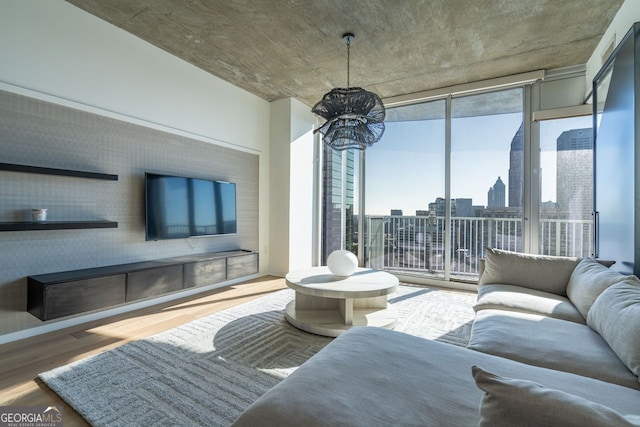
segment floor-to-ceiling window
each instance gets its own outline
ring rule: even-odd
[[[408,272],[423,272],[442,277],[445,248],[444,234],[445,146],[445,100],[387,109],[386,128],[382,139],[366,151],[365,163],[366,265],[377,268],[402,270]]]
[[[524,172],[523,89],[518,88],[455,98],[451,99],[451,233],[450,237],[451,277],[466,278],[477,278],[478,260],[483,256],[485,247],[489,247],[515,251],[523,251],[523,184]]]
[[[593,230],[592,212],[593,208],[593,140],[592,115],[587,116],[553,119],[540,122],[540,197],[538,239],[539,253],[549,255],[587,257],[592,254]]]
[[[408,274],[415,273],[435,278],[476,280],[478,271],[478,262],[487,246],[522,251],[523,123],[523,90],[518,88],[488,93],[440,100],[388,109],[385,134],[379,142],[365,152],[365,176],[366,254],[366,265]]]
[[[479,262],[488,247],[556,255],[589,256],[592,237],[591,205],[592,185],[592,159],[590,117],[549,118],[536,122],[529,120],[532,91],[527,85],[513,88],[443,98],[418,103],[387,107],[386,130],[381,140],[364,152],[338,153],[325,148],[325,168],[332,171],[333,180],[325,180],[324,260],[333,249],[347,248],[358,254],[356,242],[361,242],[363,265],[398,273],[436,279],[474,281],[478,278]],[[358,165],[361,160],[363,168],[363,216],[358,229]]]

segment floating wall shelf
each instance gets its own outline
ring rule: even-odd
[[[0,163],[0,170],[37,174],[55,175],[85,178],[118,181],[118,175],[82,171],[61,169],[42,167],[4,163]]]
[[[94,221],[57,221],[35,222],[0,222],[0,232],[13,231],[44,230],[82,229],[109,228],[118,228],[118,222],[99,220]]]
[[[102,220],[84,220],[82,221],[57,221],[35,222],[0,222],[0,232],[13,231],[46,230],[81,229],[110,228],[118,228],[118,222]],[[5,163],[0,163],[0,170],[25,173],[63,176],[116,181],[118,180],[118,175],[52,168],[24,165]]]

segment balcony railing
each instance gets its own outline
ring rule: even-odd
[[[366,218],[365,252],[367,265],[373,268],[444,278],[447,259],[445,240],[445,218],[436,216],[372,216]],[[485,257],[485,248],[489,247],[513,251],[522,251],[522,219],[515,218],[453,217],[451,222],[450,277],[467,280],[477,280],[479,259]],[[539,253],[547,255],[586,257],[592,253],[593,223],[589,220],[540,219]]]

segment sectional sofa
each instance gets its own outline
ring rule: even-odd
[[[487,255],[479,282],[476,315],[468,348],[463,348],[378,328],[360,327],[343,334],[250,406],[236,421],[234,426],[478,426],[533,426],[552,425],[575,426],[640,426],[640,281],[634,276],[625,276],[594,260],[527,255],[487,248]]]

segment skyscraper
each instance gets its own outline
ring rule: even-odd
[[[347,150],[343,162],[342,151],[333,150],[330,146],[324,145],[323,173],[323,209],[322,246],[323,261],[327,258],[330,253],[341,248],[344,239],[344,250],[354,250],[354,206],[355,196],[354,192],[355,184],[355,175],[354,171],[355,159],[354,150]],[[342,204],[344,200],[344,213]]]
[[[523,153],[524,141],[523,126],[522,123],[512,140],[510,150],[510,158],[508,182],[509,187],[508,207],[522,207],[523,171]]]
[[[436,217],[437,216],[444,217],[445,215],[445,208],[446,206],[445,199],[441,197],[437,197],[435,201],[431,203],[429,203],[428,208],[430,212],[435,212]]]
[[[505,185],[499,176],[496,182],[489,190],[488,193],[488,197],[487,208],[496,208],[505,207]]]
[[[456,216],[461,217],[470,217],[474,216],[473,206],[471,198],[458,198],[454,200],[455,204],[455,208]]]
[[[565,218],[583,220],[591,218],[593,190],[593,173],[592,128],[583,128],[564,131],[557,139],[557,169],[556,173],[557,191],[557,204],[559,210]]]

